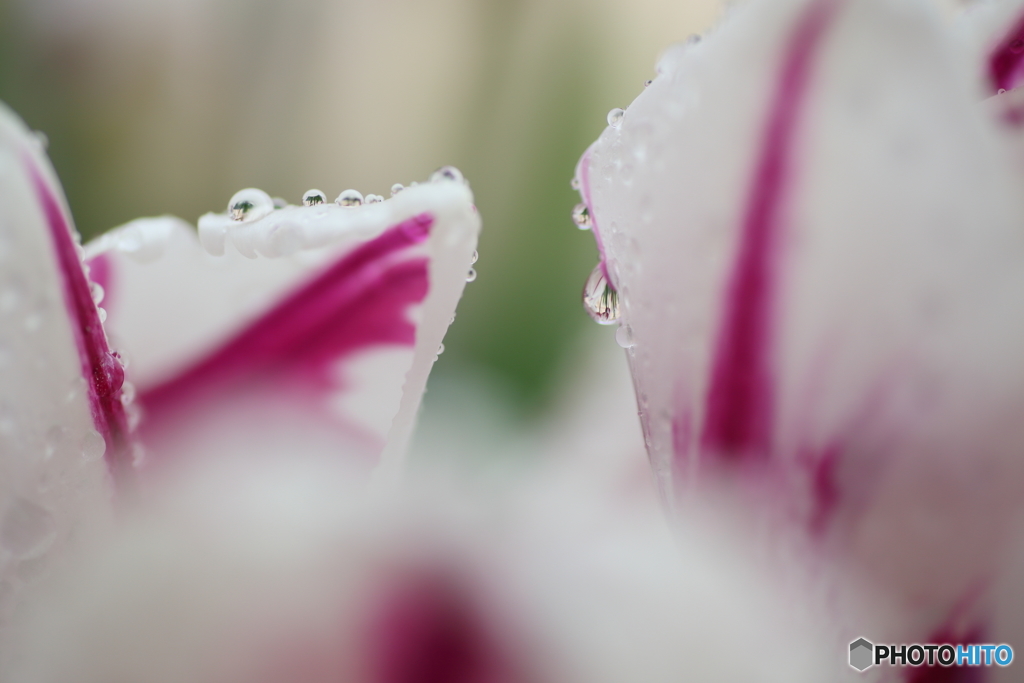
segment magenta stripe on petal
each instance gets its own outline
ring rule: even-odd
[[[428,264],[426,257],[410,257],[405,250],[426,240],[434,220],[429,214],[423,214],[391,228],[349,254],[289,296],[206,357],[166,383],[147,389],[139,396],[147,416],[141,426],[142,436],[161,428],[161,420],[200,399],[208,400],[223,393],[282,390],[312,398],[337,388],[330,372],[335,361],[351,352],[373,345],[415,345],[415,327],[408,317],[408,308],[424,299],[429,289]]]
[[[72,234],[58,200],[31,159],[26,156],[24,161],[49,225],[63,285],[65,302],[80,355],[83,376],[87,382],[92,416],[97,431],[103,436],[106,446],[105,456],[108,467],[119,484],[125,484],[131,477],[132,468],[130,431],[121,398],[121,388],[124,381],[124,371],[119,361],[112,356]]]
[[[792,147],[816,51],[839,0],[814,0],[808,4],[792,35],[769,111],[762,146],[754,175],[741,230],[735,266],[728,283],[707,401],[707,413],[701,440],[704,449],[730,458],[767,455],[770,448],[773,388],[770,366],[771,318],[773,311],[774,278],[773,268],[782,219],[783,201],[788,186]]]
[[[984,683],[987,679],[986,668],[979,666],[953,666],[929,665],[925,664],[919,667],[907,667],[907,683]],[[928,638],[925,642],[941,645],[946,644],[954,646],[976,644],[984,642],[981,629],[975,629],[962,637],[956,637],[947,629],[942,629]]]
[[[1024,58],[1024,16],[1020,16],[1012,29],[989,55],[989,77],[995,90],[1010,89],[1016,86],[1020,78],[1021,69]]]

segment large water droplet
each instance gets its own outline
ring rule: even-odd
[[[447,181],[464,182],[464,178],[461,172],[453,166],[443,166],[435,171],[430,177],[431,182]]]
[[[625,349],[632,348],[635,344],[631,328],[627,325],[623,324],[618,327],[615,334],[615,339],[618,345]]]
[[[574,208],[572,212],[572,218],[574,223],[582,230],[589,230],[592,226],[592,219],[587,205],[583,203],[578,203]]]
[[[466,282],[471,283],[477,279],[477,273],[474,268],[470,268],[467,274],[466,278]]]
[[[36,557],[46,552],[56,538],[56,525],[50,512],[38,504],[23,498],[18,498],[8,507],[0,524],[0,545],[17,558]]]
[[[608,112],[607,119],[608,125],[618,128],[624,115],[625,111],[620,108],[614,108]]]
[[[358,191],[353,189],[349,189],[342,192],[335,200],[338,205],[344,207],[356,207],[362,205],[363,201],[363,195]]]
[[[96,394],[100,397],[108,396],[112,394],[122,387],[125,375],[123,367],[117,358],[112,354],[106,354],[101,359],[99,363],[93,370]]]
[[[311,189],[304,193],[302,200],[305,206],[311,206],[325,203],[326,199],[326,195],[321,191],[317,189]]]
[[[583,304],[591,318],[600,324],[606,325],[615,323],[619,319],[620,313],[619,308],[618,295],[609,282],[605,274],[603,265],[599,263],[593,270],[587,280],[583,292]]]
[[[392,197],[396,195],[405,189],[403,185],[399,183],[396,183],[391,187],[390,192]]]
[[[83,437],[80,443],[80,450],[83,459],[88,462],[92,462],[102,458],[106,450],[106,443],[102,435],[98,432],[94,430],[89,430]]]
[[[257,220],[271,213],[274,209],[273,199],[267,193],[255,188],[247,188],[236,193],[228,203],[228,212],[231,218],[236,221],[248,221]]]

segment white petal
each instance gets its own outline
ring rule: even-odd
[[[219,234],[231,245],[220,255],[205,253],[189,226],[174,218],[141,219],[111,232],[87,247],[95,271],[104,273],[105,302],[112,338],[129,353],[131,381],[137,386],[142,411],[141,434],[155,457],[234,451],[289,453],[297,449],[328,451],[374,463],[387,440],[387,461],[401,461],[428,375],[466,281],[480,221],[464,183],[436,182],[409,188],[389,201],[352,208],[326,204],[278,209],[258,220],[234,221],[226,215],[207,214],[200,221],[200,238],[210,246],[209,234]]]
[[[87,544],[107,527],[111,513],[112,484],[103,455],[108,447],[93,414],[92,386],[83,375],[84,360],[78,349],[76,320],[71,316],[55,241],[55,229],[61,229],[70,246],[69,221],[60,186],[36,138],[10,110],[0,104],[0,653],[6,650],[4,643],[12,607],[25,596],[27,586],[55,566],[67,561],[75,548]],[[59,226],[51,226],[43,203],[45,198],[58,204],[63,218]],[[76,257],[77,277],[83,277]]]
[[[619,129],[608,128],[585,160],[589,199],[636,343],[633,364],[651,455],[666,492],[718,470],[746,481],[736,491],[753,509],[774,512],[823,544],[832,544],[862,570],[918,608],[913,617],[933,626],[992,568],[999,551],[999,533],[971,534],[978,525],[1007,525],[1022,500],[1024,435],[1018,417],[1024,409],[1024,308],[1024,215],[1014,187],[1019,181],[994,126],[976,105],[976,89],[940,19],[923,2],[752,2],[699,44],[669,54],[655,82],[629,107]]]

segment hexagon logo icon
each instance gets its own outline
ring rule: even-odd
[[[860,638],[850,643],[849,665],[859,671],[863,671],[873,665],[873,644],[864,638]]]

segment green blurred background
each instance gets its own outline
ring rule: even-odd
[[[593,325],[580,306],[580,287],[598,257],[591,238],[573,227],[568,214],[577,200],[568,183],[580,154],[602,131],[609,108],[627,105],[653,75],[656,58],[667,45],[708,27],[717,12],[715,0],[337,0],[0,0],[0,97],[49,138],[49,153],[61,178],[80,232],[89,237],[139,216],[172,213],[193,222],[204,212],[222,209],[235,190],[252,185],[298,204],[304,191],[314,186],[333,196],[350,187],[387,196],[392,183],[422,180],[441,164],[457,165],[470,181],[484,222],[477,281],[468,287],[430,386],[459,385],[453,378],[482,377],[506,398],[511,414],[527,420],[543,412],[555,391],[568,355],[590,343],[612,343],[611,330]]]

